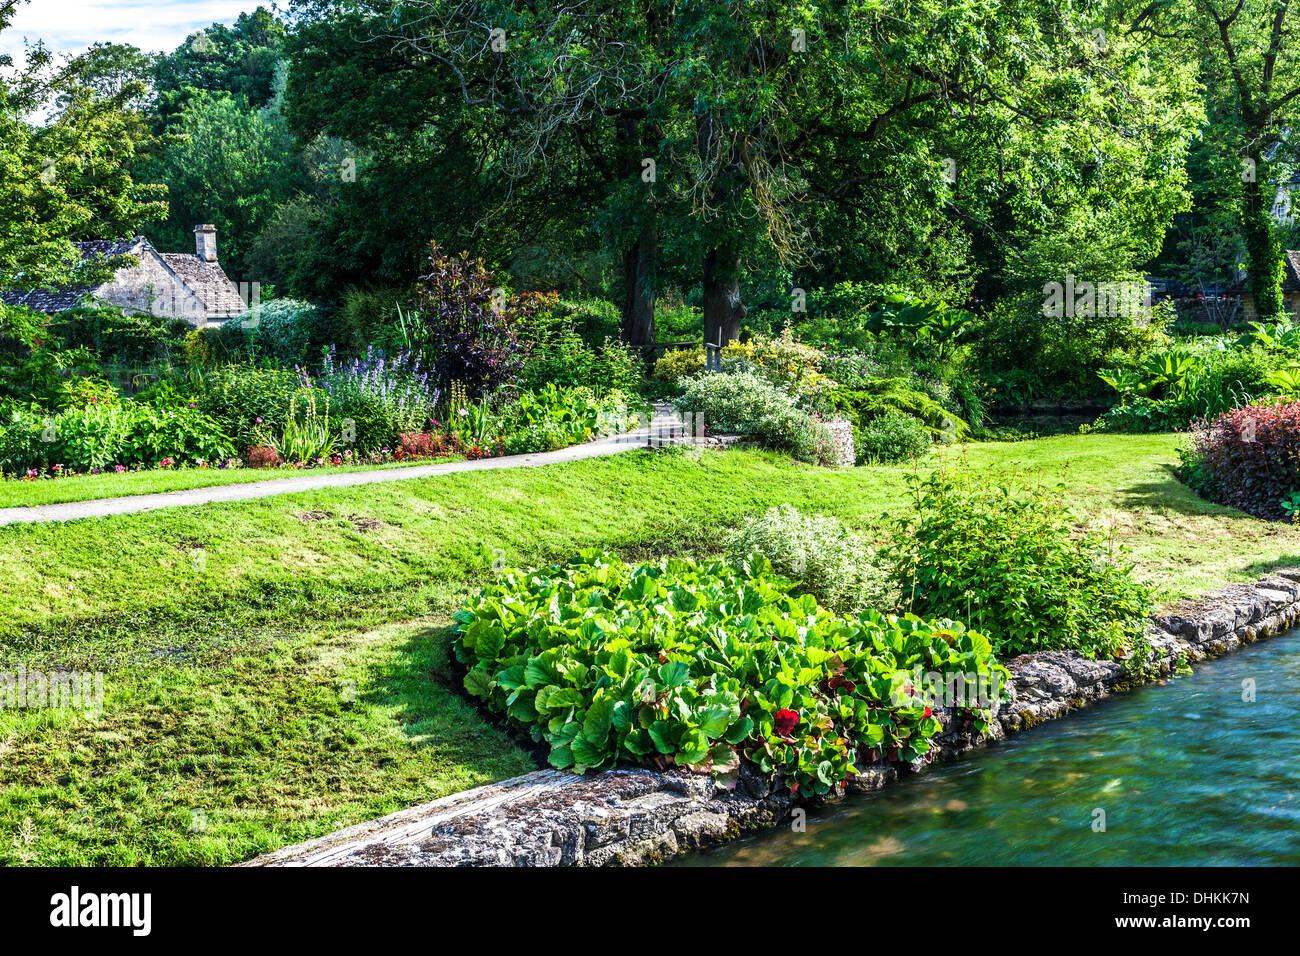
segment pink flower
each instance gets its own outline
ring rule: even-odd
[[[119,464],[114,467],[115,472],[120,473],[125,472],[127,468],[123,465]]]

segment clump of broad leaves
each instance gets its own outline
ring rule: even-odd
[[[856,617],[836,616],[807,595],[790,595],[791,582],[774,574],[768,561],[757,556],[735,563],[700,563],[679,558],[634,567],[598,551],[585,551],[565,564],[527,572],[508,570],[454,617],[455,654],[468,667],[464,687],[537,741],[549,743],[551,765],[581,772],[625,762],[714,773],[724,785],[733,785],[742,758],[765,772],[779,772],[797,793],[824,794],[857,770],[855,762],[888,758],[908,762],[924,758],[943,727],[913,683],[915,667],[928,674],[1005,675],[985,638],[949,622],[929,623],[915,617],[895,618],[868,611]],[[970,729],[986,730],[990,714],[977,710],[964,713]]]

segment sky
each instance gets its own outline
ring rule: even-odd
[[[180,0],[30,0],[21,4],[10,28],[0,34],[0,52],[14,55],[16,62],[21,60],[24,37],[32,41],[41,39],[56,53],[79,53],[94,42],[130,43],[146,51],[172,51],[189,35],[214,22],[231,22],[242,12],[270,5],[269,0]]]

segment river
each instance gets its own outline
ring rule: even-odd
[[[1300,865],[1300,632],[1291,632],[1197,667],[1193,674],[1150,685],[1024,732],[887,788],[808,813],[804,833],[785,826],[679,859],[674,865],[832,865],[1086,865]],[[1254,681],[1254,701],[1243,697]]]

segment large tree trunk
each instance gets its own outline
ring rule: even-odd
[[[737,338],[747,310],[742,303],[739,287],[740,257],[733,243],[724,238],[705,253],[702,275],[704,342],[708,345],[724,345]],[[722,133],[721,120],[713,114],[707,113],[697,118],[697,141],[701,160],[706,164],[717,161]],[[713,205],[724,208],[739,188],[733,177],[734,169],[729,168],[713,180],[710,189]],[[734,167],[737,158],[730,156],[727,160],[728,167]],[[727,235],[727,223],[723,222],[723,236]]]
[[[646,189],[644,207],[633,212],[633,219],[640,227],[631,245],[624,250],[622,258],[623,289],[621,335],[627,343],[647,353],[651,350],[655,339],[654,312],[658,229],[657,216],[653,203],[653,183],[640,183],[644,153],[640,124],[633,117],[621,117],[617,125],[625,175],[638,181],[637,186]]]
[[[657,256],[657,225],[652,216],[643,228],[637,241],[622,256],[623,283],[622,318],[621,336],[629,344],[644,351],[650,350],[655,340],[655,267]]]
[[[739,287],[740,257],[734,250],[724,247],[711,249],[705,256],[702,275],[704,340],[709,345],[725,345],[738,337],[747,310],[742,301]]]
[[[1271,214],[1272,198],[1263,168],[1262,156],[1256,155],[1251,157],[1254,161],[1253,175],[1243,177],[1242,227],[1248,258],[1250,287],[1258,321],[1272,321],[1281,317],[1284,311],[1282,291],[1283,270],[1282,253]]]

